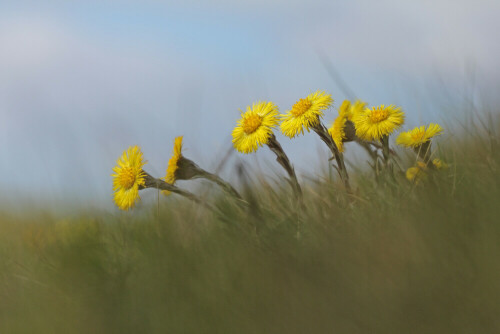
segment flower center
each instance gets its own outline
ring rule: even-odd
[[[126,167],[124,168],[123,168],[120,174],[119,181],[119,183],[122,188],[129,189],[134,185],[136,178],[136,177],[131,167]]]
[[[424,138],[425,132],[420,132],[420,131],[411,135],[413,141],[415,142],[419,142],[423,140]]]
[[[301,99],[294,104],[292,108],[291,113],[296,117],[298,117],[302,115],[309,110],[309,109],[312,105],[311,101],[307,98],[303,99]]]
[[[243,129],[246,134],[251,134],[257,130],[261,125],[262,123],[262,118],[258,115],[256,114],[252,114],[245,118],[244,122],[243,123]]]
[[[373,108],[372,113],[371,111],[370,119],[372,123],[378,123],[387,119],[389,115],[388,110],[385,108],[381,109],[383,108],[377,107],[379,108]]]

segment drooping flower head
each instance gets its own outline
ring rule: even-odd
[[[351,121],[353,120],[354,115],[355,115],[361,112],[366,108],[367,104],[367,103],[360,100],[356,100],[354,103],[350,103],[350,105],[349,109],[347,113],[347,119]]]
[[[333,102],[331,95],[321,91],[317,91],[309,95],[305,98],[298,101],[293,105],[292,109],[281,115],[282,120],[281,127],[283,134],[291,138],[304,133],[304,127],[308,132],[311,127],[317,125],[320,121],[320,119],[323,115],[323,111],[331,106]]]
[[[182,156],[182,146],[183,136],[179,136],[175,138],[173,152],[171,157],[169,160],[168,165],[166,171],[165,182],[170,184],[174,184],[176,180],[176,172],[179,168],[179,161]],[[161,191],[166,195],[168,195],[172,192],[165,190]]]
[[[344,151],[343,146],[343,142],[347,139],[345,130],[346,126],[346,122],[348,121],[348,117],[350,112],[351,104],[349,100],[344,100],[339,109],[339,114],[332,124],[328,131],[335,143],[340,153]]]
[[[112,175],[113,179],[114,201],[119,208],[123,210],[127,210],[133,207],[138,199],[140,201],[139,191],[139,187],[145,185],[145,175],[142,168],[146,163],[143,159],[143,154],[138,146],[132,146],[134,147],[129,147],[117,161],[117,166],[112,169],[116,173]]]
[[[248,154],[249,153],[254,152],[261,146],[267,144],[269,139],[272,134],[272,130],[278,123],[278,108],[274,103],[265,101],[255,103],[250,107],[248,105],[246,112],[242,113],[240,120],[237,121],[237,125],[232,132],[232,141],[235,148],[239,152]]]
[[[424,144],[429,142],[431,138],[432,138],[442,133],[442,128],[437,124],[430,123],[429,126],[421,126],[414,129],[410,131],[401,133],[396,140],[396,144],[406,147],[417,148]]]
[[[356,129],[356,135],[360,138],[366,140],[378,140],[390,134],[404,123],[404,114],[400,107],[396,107],[392,105],[387,106],[383,105],[377,106],[379,107],[366,108],[354,115],[353,119]]]

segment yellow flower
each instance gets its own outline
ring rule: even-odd
[[[168,164],[166,171],[165,181],[170,184],[174,184],[176,180],[175,174],[179,167],[178,164],[179,160],[181,157],[183,136],[175,137],[173,152]],[[168,195],[172,192],[163,189],[162,193]]]
[[[299,134],[303,134],[304,126],[308,132],[310,128],[318,124],[323,114],[323,110],[329,108],[333,102],[332,96],[322,91],[318,91],[311,94],[304,99],[301,99],[294,104],[291,110],[280,116],[282,119],[281,127],[282,133],[290,138],[292,138]]]
[[[350,112],[351,105],[349,100],[344,100],[342,104],[339,109],[339,115],[332,124],[328,131],[335,143],[339,151],[343,153],[343,142],[346,138],[345,127],[348,120],[348,116]]]
[[[256,151],[259,147],[268,143],[268,141],[272,134],[272,130],[278,123],[278,108],[274,103],[266,101],[262,102],[253,103],[252,107],[248,106],[246,112],[242,113],[241,119],[238,122],[232,133],[233,140],[232,141],[236,150],[242,153],[250,153]]]
[[[415,182],[416,185],[420,180],[425,180],[427,177],[428,168],[426,164],[422,161],[418,161],[416,166],[409,168],[406,172],[406,176],[409,181],[414,182]],[[441,170],[449,168],[449,165],[437,158],[432,160],[432,164],[437,170]]]
[[[422,180],[426,178],[426,170],[427,168],[424,162],[419,161],[416,166],[408,168],[406,172],[406,178],[411,182],[415,182],[413,183],[417,184]]]
[[[116,204],[120,209],[125,210],[132,208],[137,200],[140,200],[139,191],[139,186],[143,186],[145,183],[145,175],[142,168],[146,163],[143,159],[143,154],[138,146],[132,146],[134,147],[129,147],[117,161],[118,166],[114,167],[113,170],[116,174],[112,174],[113,180],[114,200]]]
[[[432,162],[433,164],[438,170],[447,169],[449,168],[449,165],[443,161],[437,158],[434,158]]]
[[[387,106],[383,105],[377,106],[379,107],[366,108],[354,115],[353,119],[356,129],[356,135],[360,138],[366,140],[377,140],[390,134],[404,123],[404,114],[400,107],[396,107],[392,105]]]
[[[442,128],[437,124],[430,123],[428,127],[422,126],[416,128],[410,131],[401,133],[396,140],[396,144],[407,147],[417,148],[423,144],[428,142],[431,138],[438,135],[442,133]]]
[[[351,103],[349,109],[347,113],[347,119],[351,121],[353,121],[352,120],[354,116],[362,111],[366,108],[367,103],[360,100],[356,100],[353,105]]]

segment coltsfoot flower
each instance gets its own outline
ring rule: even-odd
[[[343,142],[347,139],[346,132],[346,123],[348,122],[348,118],[351,111],[351,105],[350,101],[346,100],[345,99],[339,109],[339,114],[332,124],[328,131],[336,145],[340,153],[344,151],[343,146]]]
[[[279,123],[278,114],[278,108],[274,103],[265,101],[255,103],[250,107],[248,105],[246,112],[242,113],[241,119],[238,122],[232,133],[232,141],[235,148],[239,152],[248,154],[256,151],[261,146],[267,144],[272,134],[272,129]]]
[[[427,126],[421,126],[407,132],[403,132],[397,137],[396,142],[399,145],[412,148],[417,148],[429,142],[431,138],[441,134],[443,130],[438,124],[431,123]]]
[[[386,106],[384,105],[377,106],[379,107],[366,108],[352,116],[356,131],[356,135],[363,140],[380,140],[382,137],[387,136],[401,126],[404,122],[404,114],[400,108],[393,105]]]
[[[445,162],[440,159],[436,158],[432,160],[433,165],[439,170],[448,169],[449,167],[449,165]]]
[[[173,185],[176,180],[176,172],[179,168],[179,161],[182,155],[182,146],[183,136],[175,137],[173,152],[171,157],[169,160],[168,165],[166,171],[165,182]],[[171,192],[164,189],[163,194],[170,196]]]
[[[291,138],[304,133],[304,127],[308,132],[311,127],[319,124],[320,118],[324,115],[323,111],[331,106],[333,102],[331,95],[321,91],[317,91],[309,95],[305,98],[298,101],[293,105],[292,109],[281,115],[282,120],[281,127],[282,133],[288,137]]]
[[[145,185],[145,175],[142,168],[146,163],[143,159],[143,154],[138,146],[132,146],[134,147],[129,147],[117,161],[117,166],[112,169],[116,173],[112,175],[113,179],[114,201],[119,208],[123,210],[127,210],[133,207],[138,200],[140,200],[139,191],[139,187]]]
[[[361,112],[366,108],[367,104],[367,103],[360,100],[356,100],[354,103],[350,103],[350,105],[347,114],[347,119],[350,121],[352,121],[354,116],[355,115]]]
[[[416,166],[408,168],[406,172],[406,177],[409,181],[414,183],[417,184],[422,180],[426,179],[427,175],[426,172],[427,168],[426,164],[420,161],[418,161]]]
[[[429,171],[429,167],[422,161],[418,161],[416,166],[408,168],[406,172],[406,176],[409,181],[418,184],[421,180],[425,180]],[[438,158],[432,159],[432,166],[437,170],[441,170],[448,169],[450,166]]]

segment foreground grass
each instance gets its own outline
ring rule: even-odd
[[[276,188],[260,181],[244,191],[251,209],[240,209],[231,200],[220,195],[214,199],[219,211],[215,214],[173,197],[157,211],[156,207],[132,214],[114,215],[88,213],[57,221],[47,212],[20,219],[3,212],[0,224],[0,333],[389,333],[496,333],[500,331],[500,153],[495,136],[477,136],[441,149],[438,154],[452,167],[415,187],[399,176],[399,185],[389,181],[376,184],[368,171],[353,175],[356,193],[347,198],[339,184],[326,177],[307,182],[304,188],[306,211],[300,219],[300,240],[296,239],[297,219],[286,183]]]

